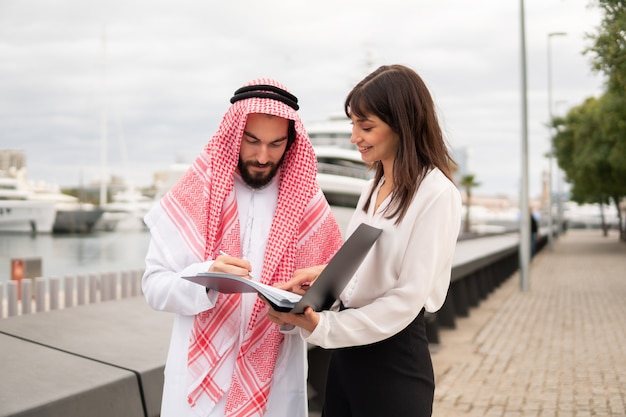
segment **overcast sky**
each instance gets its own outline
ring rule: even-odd
[[[299,97],[304,125],[341,112],[344,97],[354,84],[380,64],[401,63],[413,67],[423,78],[434,96],[449,144],[454,149],[469,149],[469,170],[481,184],[475,193],[519,195],[522,137],[521,94],[520,1],[495,0],[349,0],[234,0],[230,1],[152,0],[0,0],[0,148],[17,148],[27,153],[28,178],[70,186],[95,180],[101,176],[101,149],[103,102],[107,101],[107,171],[139,186],[151,185],[153,173],[174,163],[192,161],[217,128],[235,88],[252,79],[267,75],[284,83]],[[584,34],[594,33],[601,17],[598,7],[589,8],[589,0],[526,0],[525,5],[528,106],[529,187],[531,198],[540,194],[542,173],[547,169],[548,71],[547,49],[549,32],[567,32],[567,36],[552,37],[553,112],[558,115],[603,91],[603,77],[591,72],[590,57],[581,54],[590,43]]]

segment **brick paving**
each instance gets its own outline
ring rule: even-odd
[[[626,244],[619,242],[615,232],[604,238],[599,230],[570,230],[554,241],[553,252],[546,248],[533,259],[529,273],[529,291],[521,292],[517,273],[504,283],[465,318],[457,318],[457,329],[441,329],[440,342],[432,354],[437,384],[433,417],[547,417],[626,416]]]

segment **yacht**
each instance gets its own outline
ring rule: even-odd
[[[334,206],[349,207],[356,207],[357,202],[366,183],[373,177],[373,173],[362,159],[360,153],[355,149],[347,149],[334,146],[315,146],[314,150],[317,158],[318,164],[317,180],[330,205]]]
[[[20,188],[18,179],[10,176],[2,176],[0,179],[0,232],[33,233],[51,233],[55,219],[56,213],[56,204],[52,201],[31,200],[32,192]]]
[[[53,224],[52,232],[56,234],[81,233],[91,233],[94,229],[95,224],[103,214],[103,210],[93,204],[81,202],[77,197],[62,192],[58,186],[40,183],[42,184],[29,184],[28,188],[31,192],[30,199],[34,201],[51,201],[55,203],[56,211],[55,220]]]
[[[351,120],[344,115],[334,115],[324,120],[309,122],[305,126],[310,140],[314,147],[319,146],[329,146],[350,149],[357,149],[350,141],[352,130]]]
[[[365,184],[373,177],[374,173],[363,160],[355,145],[350,142],[352,130],[351,121],[344,115],[334,115],[325,120],[308,123],[306,126],[307,132],[315,151],[318,163],[318,172],[317,176],[318,182],[329,203],[334,206],[355,207]]]
[[[93,205],[81,203],[77,197],[63,193],[58,185],[45,182],[28,180],[26,173],[25,155],[22,151],[3,148],[0,152],[0,195],[2,214],[0,214],[0,230],[25,232],[82,233],[90,232],[94,224],[103,212]]]
[[[83,234],[93,232],[97,223],[105,211],[98,207],[88,203],[80,203],[76,202],[69,205],[57,204],[57,211],[53,228],[53,233],[58,234],[78,233]]]
[[[146,230],[147,228],[143,220],[143,218],[147,213],[154,203],[153,199],[144,195],[134,187],[129,187],[114,194],[111,202],[100,205],[104,212],[95,227],[96,230],[111,231],[133,231]]]
[[[306,129],[316,154],[318,165],[317,180],[330,205],[355,208],[364,185],[373,177],[374,173],[362,159],[355,145],[350,142],[351,130],[350,120],[344,116],[333,116],[326,120],[307,124]],[[176,182],[188,168],[190,164],[182,163],[176,163],[164,171],[158,173],[157,191],[155,201],[159,200]]]
[[[362,161],[360,153],[355,149],[348,149],[335,146],[314,146],[314,151],[316,155],[318,164],[317,171],[317,180],[330,205],[346,207],[355,207],[363,187],[369,179],[373,177],[373,171],[369,171],[367,165]],[[164,194],[168,191],[189,168],[189,164],[178,163],[173,165],[168,169],[158,173],[158,180],[156,184],[157,191],[153,202],[159,201]]]

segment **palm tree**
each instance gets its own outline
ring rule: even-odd
[[[464,229],[463,228],[464,233],[470,233],[470,214],[471,198],[471,194],[472,188],[480,186],[480,183],[476,182],[474,174],[468,174],[463,176],[460,180],[460,185],[465,188],[466,192],[466,214],[465,218]]]

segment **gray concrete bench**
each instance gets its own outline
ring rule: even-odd
[[[61,417],[84,416],[96,417],[125,416],[159,416],[164,365],[168,347],[173,315],[154,311],[148,307],[142,296],[31,315],[0,319],[0,416],[40,416]]]

